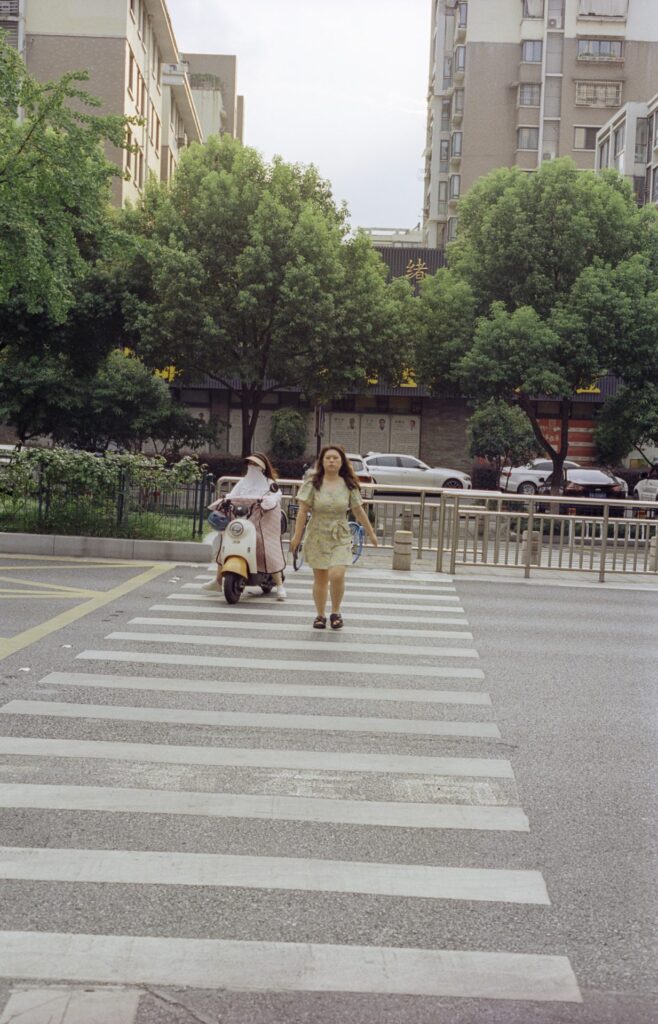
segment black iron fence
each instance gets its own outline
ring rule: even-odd
[[[39,471],[24,481],[7,480],[0,470],[0,531],[143,539],[188,540],[200,539],[206,530],[207,504],[213,497],[214,479],[208,472],[192,483],[163,486],[146,484],[135,481],[128,470],[122,470],[115,481],[100,488],[73,489],[69,482],[48,480]]]

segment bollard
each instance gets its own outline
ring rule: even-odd
[[[411,532],[413,528],[413,512],[411,508],[405,507],[402,512],[401,517],[401,530]]]
[[[395,570],[410,571],[411,567],[411,559],[413,535],[411,531],[401,530],[396,530],[394,536],[392,568]]]
[[[533,529],[531,539],[530,564],[539,565],[540,536],[540,532]],[[522,546],[521,557],[524,562],[526,558],[528,540],[528,530],[522,532]]]

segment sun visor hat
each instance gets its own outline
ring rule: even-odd
[[[267,468],[265,463],[259,456],[251,455],[245,458],[245,462],[255,465],[260,468],[264,472],[266,472]]]

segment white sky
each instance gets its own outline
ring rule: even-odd
[[[181,51],[237,54],[239,93],[245,96],[245,143],[259,149],[268,160],[277,153],[290,162],[314,163],[333,184],[335,198],[348,201],[353,227],[412,227],[421,219],[423,159],[431,4],[428,0],[167,0]]]

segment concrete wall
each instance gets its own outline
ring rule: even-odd
[[[424,399],[423,404],[420,450],[420,458],[431,466],[442,466],[469,471],[472,461],[467,454],[466,431],[466,424],[471,413],[463,399]]]

